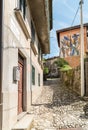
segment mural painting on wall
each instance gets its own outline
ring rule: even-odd
[[[72,56],[74,56],[79,55],[80,51],[80,42],[79,33],[75,34],[69,35],[66,35],[62,37],[61,37],[60,41],[61,51],[61,55],[63,55],[63,57]]]

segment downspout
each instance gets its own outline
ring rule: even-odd
[[[3,0],[0,0],[0,130],[2,130],[2,53],[3,39]]]

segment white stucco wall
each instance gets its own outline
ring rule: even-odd
[[[33,101],[37,98],[40,93],[42,89],[43,81],[42,76],[43,78],[43,72],[39,63],[38,62],[38,55],[35,56],[30,46],[30,39],[27,40],[16,18],[14,14],[14,9],[16,8],[17,4],[17,0],[4,0],[4,35],[3,40],[4,38],[3,47],[3,86],[2,90],[3,96],[3,129],[1,130],[11,130],[11,129],[17,121],[18,116],[17,112],[18,106],[18,83],[14,83],[13,80],[13,68],[14,66],[18,66],[18,52],[20,51],[25,58],[26,70],[26,78],[24,79],[26,83],[25,86],[26,90],[25,88],[27,94],[26,95],[26,103],[27,105],[25,107],[27,112],[29,110],[31,103],[31,87],[32,89],[32,97]],[[29,11],[27,14],[28,18],[28,22],[26,18],[26,24],[31,37],[31,24],[30,26],[31,16]],[[32,73],[31,66],[32,64],[35,68],[35,80],[36,78],[35,86],[32,86]],[[41,81],[41,85],[39,88],[38,83],[38,73],[40,73]],[[37,46],[38,48],[38,41],[37,36],[36,34],[35,45],[37,51],[38,51]]]

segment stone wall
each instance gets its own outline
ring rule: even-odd
[[[68,87],[70,89],[71,89],[76,92],[80,95],[81,93],[81,87],[80,83],[81,85],[80,78],[80,67],[75,67],[77,68],[66,71],[61,71],[61,80],[63,81],[64,85]]]

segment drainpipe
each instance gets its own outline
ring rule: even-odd
[[[0,0],[0,130],[2,130],[2,52],[3,38],[3,0]]]

